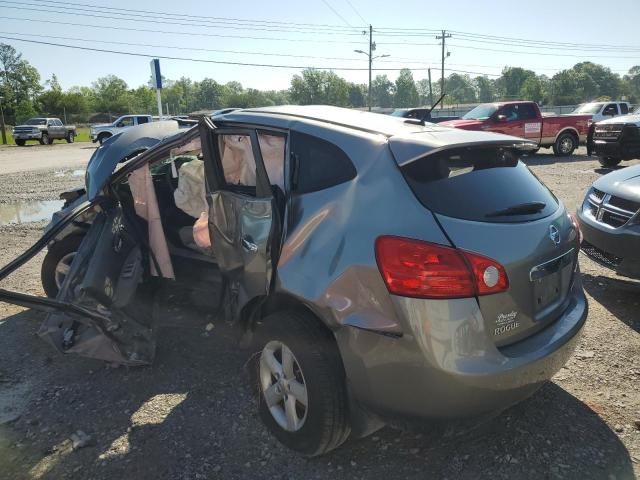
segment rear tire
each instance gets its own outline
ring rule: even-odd
[[[578,143],[577,138],[572,133],[566,132],[559,135],[555,142],[553,146],[553,151],[556,156],[570,156],[577,147]]]
[[[110,138],[112,135],[108,133],[107,133],[103,133],[98,136],[98,140],[101,146],[108,138]]]
[[[259,395],[259,415],[269,431],[283,444],[290,449],[308,456],[322,455],[336,448],[346,440],[350,432],[348,420],[348,407],[344,369],[335,340],[331,332],[323,327],[310,313],[288,311],[270,315],[260,322],[256,331],[256,345],[260,352],[254,358],[252,371]]]
[[[598,159],[600,164],[604,167],[611,168],[616,166],[620,163],[622,159],[618,158],[610,157],[599,157]]]
[[[27,142],[23,139],[16,139],[15,142],[17,146],[24,146],[26,143]]]
[[[67,143],[74,143],[75,139],[75,133],[70,131],[66,139]]]
[[[51,140],[47,133],[43,133],[41,136],[40,140],[39,140],[41,145],[49,145],[51,142]]]
[[[50,298],[56,298],[66,275],[65,271],[70,265],[84,237],[80,235],[71,235],[56,242],[50,247],[43,261],[41,269],[41,281],[46,295]]]

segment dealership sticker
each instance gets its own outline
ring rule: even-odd
[[[516,319],[519,312],[513,311],[505,314],[503,313],[499,314],[496,320],[496,327],[494,330],[494,335],[497,336],[501,335],[510,331],[512,331],[519,327],[519,321]]]
[[[541,129],[541,124],[540,122],[537,122],[533,123],[525,123],[525,134],[530,133],[539,133]]]

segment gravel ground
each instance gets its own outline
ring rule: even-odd
[[[581,265],[591,311],[577,353],[552,381],[531,398],[476,430],[443,434],[420,428],[403,432],[386,428],[363,440],[351,440],[335,452],[320,458],[304,459],[285,450],[267,434],[256,415],[256,399],[247,385],[244,367],[248,354],[236,347],[230,329],[222,318],[208,316],[175,301],[165,313],[159,338],[157,362],[149,368],[110,368],[99,362],[59,356],[35,335],[43,315],[4,303],[0,308],[0,462],[3,478],[102,479],[187,479],[232,478],[269,479],[510,478],[632,479],[640,475],[640,332],[639,310],[640,293],[582,256]],[[605,171],[581,149],[571,158],[559,158],[543,153],[527,160],[536,174],[573,210],[587,187]],[[53,199],[71,183],[68,176],[51,176],[51,168],[0,179],[0,201],[23,195],[25,199]],[[44,223],[0,226],[0,264],[5,264],[38,238]],[[41,294],[39,279],[40,255],[5,281],[2,287]],[[216,326],[208,332],[204,327],[210,322]]]

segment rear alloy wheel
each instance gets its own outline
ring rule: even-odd
[[[16,145],[20,146],[24,146],[26,142],[24,139],[16,139],[15,141]]]
[[[56,298],[60,289],[70,270],[71,265],[74,258],[84,237],[79,235],[72,235],[54,243],[49,249],[43,261],[41,269],[41,281],[46,295],[50,298]]]
[[[344,370],[335,340],[331,332],[324,328],[311,314],[296,312],[283,312],[267,316],[259,325],[256,331],[256,337],[261,353],[253,362],[259,393],[259,413],[264,424],[279,441],[290,449],[309,456],[318,456],[336,448],[344,442],[350,433],[347,414],[347,399]]]
[[[67,143],[74,143],[75,139],[75,133],[70,131],[66,139]]]
[[[569,133],[563,133],[557,138],[555,143],[553,146],[553,151],[556,156],[570,156],[577,147],[577,139],[573,134]]]
[[[43,145],[49,145],[51,142],[50,138],[47,133],[43,133],[41,136],[40,140],[40,144]]]
[[[604,167],[611,168],[616,166],[621,162],[621,158],[607,157],[599,157],[598,159],[600,164]]]

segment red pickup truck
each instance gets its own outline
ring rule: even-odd
[[[446,121],[439,124],[468,130],[480,130],[512,135],[537,142],[540,148],[547,148],[552,147],[555,154],[563,156],[572,154],[579,144],[586,141],[589,125],[592,115],[584,114],[552,115],[542,115],[536,103],[525,101],[511,101],[507,102],[489,103],[478,105],[459,120]]]

